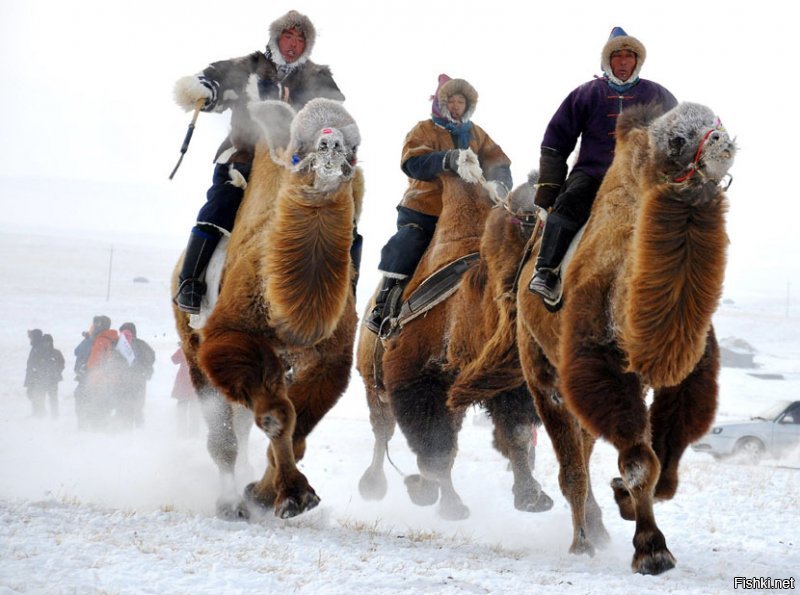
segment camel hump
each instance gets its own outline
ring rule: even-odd
[[[632,130],[647,128],[651,123],[664,114],[664,109],[661,104],[654,102],[634,105],[625,109],[619,117],[616,126],[616,134],[619,139],[625,139]]]
[[[292,154],[302,155],[315,148],[320,134],[329,129],[334,129],[340,131],[347,152],[354,155],[361,141],[358,127],[354,120],[344,107],[341,102],[325,98],[315,98],[308,102],[292,121],[290,133],[291,137],[289,147]]]
[[[273,156],[280,150],[284,150],[289,146],[291,124],[296,114],[293,108],[285,102],[274,100],[251,102],[248,107],[252,120],[259,126],[263,138],[267,143]]]

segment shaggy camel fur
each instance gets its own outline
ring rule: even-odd
[[[452,411],[445,406],[448,390],[458,370],[477,356],[496,323],[494,308],[488,308],[491,298],[482,291],[486,281],[485,265],[481,264],[463,277],[455,294],[422,316],[407,323],[398,334],[391,336],[383,342],[362,326],[357,353],[357,367],[364,381],[375,440],[372,463],[362,476],[359,486],[362,497],[380,500],[387,490],[383,466],[387,446],[398,423],[417,459],[419,473],[406,477],[405,483],[412,501],[419,505],[433,505],[441,496],[439,514],[446,519],[465,519],[470,513],[454,488],[451,472],[457,449],[457,435],[463,422],[464,410]],[[485,405],[494,424],[494,445],[510,462],[514,477],[513,494],[516,508],[527,511],[548,510],[553,502],[533,477],[528,461],[532,424],[539,422],[518,363],[513,378],[504,377],[482,393],[482,397],[494,397]],[[432,273],[455,259],[478,250],[483,227],[492,205],[485,191],[478,185],[466,183],[456,176],[443,176],[443,210],[430,245],[404,291],[405,299]]]
[[[608,539],[590,486],[588,464],[596,436],[604,437],[618,448],[621,475],[611,483],[623,517],[636,521],[634,571],[659,574],[675,565],[652,515],[652,498],[670,499],[677,489],[679,460],[686,446],[703,434],[713,419],[717,395],[718,351],[710,320],[720,295],[727,240],[723,225],[727,201],[719,184],[732,163],[735,147],[709,109],[693,104],[683,104],[662,117],[653,107],[630,108],[618,121],[616,158],[602,185],[584,234],[566,274],[564,308],[554,315],[523,285],[517,292],[517,343],[525,376],[560,463],[560,486],[572,509],[573,539],[570,552],[591,554]],[[513,336],[513,307],[498,299],[498,328],[479,359],[456,379],[450,392],[449,406],[457,408],[470,404],[490,370],[500,366]],[[496,214],[488,221],[481,251],[491,271],[501,275],[508,262],[523,259],[523,247],[506,239],[512,235],[504,218]],[[653,404],[648,413],[643,399],[648,388],[654,388]],[[535,259],[529,258],[520,278],[530,278]]]
[[[685,102],[661,116],[654,107],[629,108],[618,120],[615,159],[601,186],[583,236],[565,275],[564,307],[556,314],[547,312],[541,300],[523,288],[518,291],[518,342],[524,374],[539,403],[554,409],[564,406],[591,436],[605,438],[617,448],[620,476],[611,482],[622,517],[635,521],[633,571],[655,575],[674,567],[675,561],[654,518],[653,500],[672,498],[678,486],[678,465],[685,448],[704,433],[713,421],[718,391],[719,351],[710,320],[721,295],[728,240],[725,229],[726,198],[722,182],[732,162],[736,147],[709,108]],[[539,410],[562,464],[562,486],[573,510],[576,537],[572,551],[592,551],[583,508],[588,488],[588,455],[592,438],[578,433],[576,424],[565,426],[551,423],[547,410]],[[534,263],[531,258],[521,276],[530,279]],[[649,411],[644,399],[649,388],[654,392]]]
[[[472,333],[477,340],[469,350],[471,357],[464,360],[448,394],[448,406],[457,411],[482,399],[490,407],[492,403],[491,398],[500,388],[525,382],[517,345],[517,305],[515,285],[518,281],[518,268],[531,241],[537,209],[534,203],[535,185],[538,180],[538,172],[532,172],[527,183],[518,186],[508,197],[505,209],[494,209],[487,219],[480,246],[481,259],[478,267],[467,273],[473,277],[463,283],[482,294],[480,309],[484,323],[482,333]],[[575,502],[576,481],[568,471],[574,467],[573,460],[588,461],[595,441],[580,428],[574,416],[550,399],[534,386],[532,391],[537,411],[550,435],[560,437],[554,444],[556,455],[561,465],[560,486],[568,501]],[[610,540],[602,521],[602,512],[596,501],[587,475],[585,484],[580,487],[582,497],[573,509],[575,533],[571,552],[594,554],[594,545],[605,546]]]
[[[223,492],[218,503],[218,512],[225,517],[247,517],[247,503],[270,507],[282,518],[292,517],[317,505],[320,499],[295,464],[305,453],[306,437],[346,389],[350,373],[357,320],[351,282],[355,274],[349,252],[363,192],[363,178],[354,165],[359,136],[355,122],[337,101],[314,99],[296,115],[286,104],[266,101],[250,109],[263,125],[266,143],[258,146],[252,172],[227,250],[225,269],[217,304],[201,332],[189,328],[189,316],[175,309],[177,325],[194,384],[205,405],[209,427],[208,448],[223,477]],[[244,500],[233,492],[237,445],[232,404],[240,404],[251,410],[256,424],[269,438],[267,469],[261,479],[247,486]]]

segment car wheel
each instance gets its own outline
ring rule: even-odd
[[[750,464],[757,464],[761,459],[764,453],[764,446],[762,442],[755,438],[746,438],[739,441],[736,446],[735,450],[735,454],[740,461]]]

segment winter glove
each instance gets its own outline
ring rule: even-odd
[[[540,156],[539,179],[536,187],[535,204],[540,207],[546,210],[551,208],[560,192],[561,186],[566,178],[567,170],[566,160],[556,151],[546,147],[542,147]]]
[[[467,183],[478,183],[483,176],[483,173],[476,154],[469,148],[467,149],[457,149],[446,151],[443,161],[443,169],[446,171],[451,171],[457,174]]]
[[[176,103],[186,111],[190,111],[194,110],[200,100],[204,100],[203,111],[212,111],[216,105],[218,94],[218,83],[202,75],[184,76],[176,82],[174,90],[174,96]]]
[[[502,182],[494,180],[489,180],[484,186],[493,202],[498,203],[505,199],[509,192],[509,191]]]

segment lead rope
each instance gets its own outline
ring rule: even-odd
[[[715,127],[709,129],[703,138],[698,148],[694,159],[688,168],[688,172],[682,176],[674,179],[674,183],[681,183],[691,178],[698,170],[698,164],[705,145],[708,139],[713,132],[724,129],[718,119]]]

